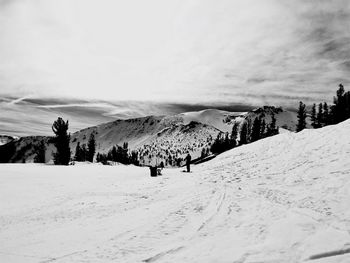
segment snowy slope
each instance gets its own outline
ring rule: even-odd
[[[136,149],[139,153],[140,159],[140,163],[144,165],[153,164],[151,165],[156,165],[162,162],[166,165],[178,166],[175,160],[179,158],[184,159],[189,151],[193,159],[200,157],[202,149],[210,149],[210,144],[220,131],[213,127],[196,122],[191,122],[185,125],[181,124],[175,125],[164,129],[148,139],[143,145]],[[171,164],[168,163],[169,155],[174,162]],[[179,165],[184,164],[184,161],[179,161]]]
[[[26,164],[0,165],[0,183],[2,187],[0,194],[0,262],[206,262],[283,263],[299,262],[322,263],[350,263],[350,189],[350,138],[348,134],[350,127],[350,120],[338,125],[315,130],[306,130],[298,134],[285,133],[231,150],[204,164],[193,167],[193,173],[186,174],[177,169],[164,169],[162,177],[150,178],[148,168],[118,166],[80,165],[66,167]]]
[[[265,120],[267,124],[271,122],[271,118],[272,114],[274,114],[276,119],[276,125],[283,128],[291,131],[295,131],[296,130],[297,120],[297,113],[292,111],[285,110],[280,107],[268,106],[263,106],[265,107],[258,108],[244,114],[242,115],[247,119],[249,119],[252,123],[256,117],[260,117]],[[308,124],[308,119],[307,122]]]
[[[256,117],[260,117],[266,121],[266,123],[271,123],[271,115],[274,114],[277,121],[276,124],[279,126],[289,130],[294,131],[297,123],[297,116],[296,112],[288,111],[278,107],[268,106],[263,106],[265,107],[258,108],[248,112],[231,112],[213,109],[204,110],[202,111],[183,113],[176,116],[182,119],[183,123],[186,124],[192,121],[194,121],[212,126],[224,132],[231,132],[232,128],[234,122],[240,122],[245,119],[249,119],[252,123]]]
[[[214,127],[224,132],[231,132],[232,128],[232,125],[231,120],[240,115],[244,113],[238,112],[230,112],[221,110],[213,109],[208,109],[206,110],[183,113],[178,115],[178,117],[182,118],[184,124],[187,124],[193,121],[209,125]]]
[[[1,134],[0,137],[0,146],[3,145],[4,145],[15,140],[18,140],[19,138],[20,137],[5,135]]]
[[[208,147],[212,139],[215,138],[220,131],[214,127],[201,123],[195,122],[183,123],[182,119],[175,116],[166,117],[162,116],[150,116],[148,117],[125,120],[119,120],[94,127],[88,128],[72,134],[71,141],[71,147],[73,155],[78,141],[80,145],[87,144],[91,133],[95,134],[97,146],[97,152],[106,153],[109,149],[115,145],[123,145],[124,141],[129,143],[129,149],[138,151],[143,155],[151,156],[151,159],[145,158],[144,164],[149,164],[155,162],[156,155],[160,155],[165,156],[166,148],[175,158],[175,154],[181,156],[185,156],[186,152],[190,151],[193,157],[199,157],[202,149]],[[159,163],[166,158],[157,158]]]

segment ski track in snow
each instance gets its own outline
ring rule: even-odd
[[[296,134],[283,134],[226,152],[209,162],[193,167],[193,174],[182,173],[180,169],[165,169],[162,177],[150,178],[148,168],[118,166],[110,167],[95,165],[78,165],[71,167],[62,167],[34,165],[6,164],[0,166],[0,262],[216,262],[257,263],[304,262],[317,263],[350,262],[350,139],[348,135],[350,121],[338,125],[316,130],[309,130]]]

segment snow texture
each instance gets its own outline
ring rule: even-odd
[[[0,166],[0,262],[190,262],[281,263],[285,262],[342,263],[350,262],[350,120],[340,124],[315,130],[305,130],[299,133],[285,133],[231,150],[206,163],[192,167],[193,173],[182,173],[182,169],[165,169],[161,177],[150,178],[148,168],[128,166],[103,166],[95,164],[81,164],[66,167],[30,164],[4,164]]]

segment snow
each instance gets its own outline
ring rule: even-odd
[[[247,113],[237,112],[230,112],[221,110],[213,109],[206,109],[206,110],[190,112],[188,112],[177,115],[183,119],[184,124],[187,124],[193,121],[205,124],[212,126],[221,131],[226,132],[231,132],[232,128],[232,124],[230,121],[236,117],[240,115],[246,114]]]
[[[14,140],[18,140],[20,138],[16,136],[12,136],[1,134],[0,134],[0,146],[4,145]]]
[[[150,178],[148,168],[129,166],[103,166],[95,164],[83,164],[65,167],[31,164],[4,164],[0,166],[0,262],[240,262],[244,263],[263,262],[308,262],[312,263],[337,262],[350,262],[350,139],[348,135],[350,121],[316,130],[306,130],[300,133],[285,133],[231,150],[206,163],[192,167],[193,173],[183,173],[181,169],[164,169],[162,177]]]

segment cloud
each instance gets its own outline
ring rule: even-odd
[[[0,94],[13,97],[72,98],[88,101],[95,99],[106,101],[145,101],[208,105],[212,102],[219,102],[223,105],[238,104],[252,105],[275,104],[293,107],[301,97],[310,102],[331,98],[339,82],[349,87],[350,49],[350,2],[346,0],[296,0],[291,2],[276,0],[203,0],[181,1],[151,0],[147,1],[95,0],[39,0],[35,1],[23,0],[9,1],[1,0],[0,5]],[[143,113],[141,108],[131,111],[113,107],[107,114],[118,112],[130,116]]]
[[[20,136],[35,135],[52,135],[51,126],[54,120],[58,117],[62,117],[69,120],[70,125],[69,132],[74,132],[84,128],[97,125],[102,123],[114,121],[117,119],[124,119],[142,117],[149,115],[155,115],[159,116],[166,115],[172,115],[190,111],[197,111],[212,108],[240,112],[250,110],[254,107],[245,105],[219,104],[200,104],[168,103],[140,102],[132,101],[116,102],[98,101],[88,102],[84,100],[65,100],[53,98],[47,98],[43,99],[37,98],[22,98],[18,99],[5,97],[0,102],[0,111],[7,114],[0,116],[0,134],[4,134]]]

